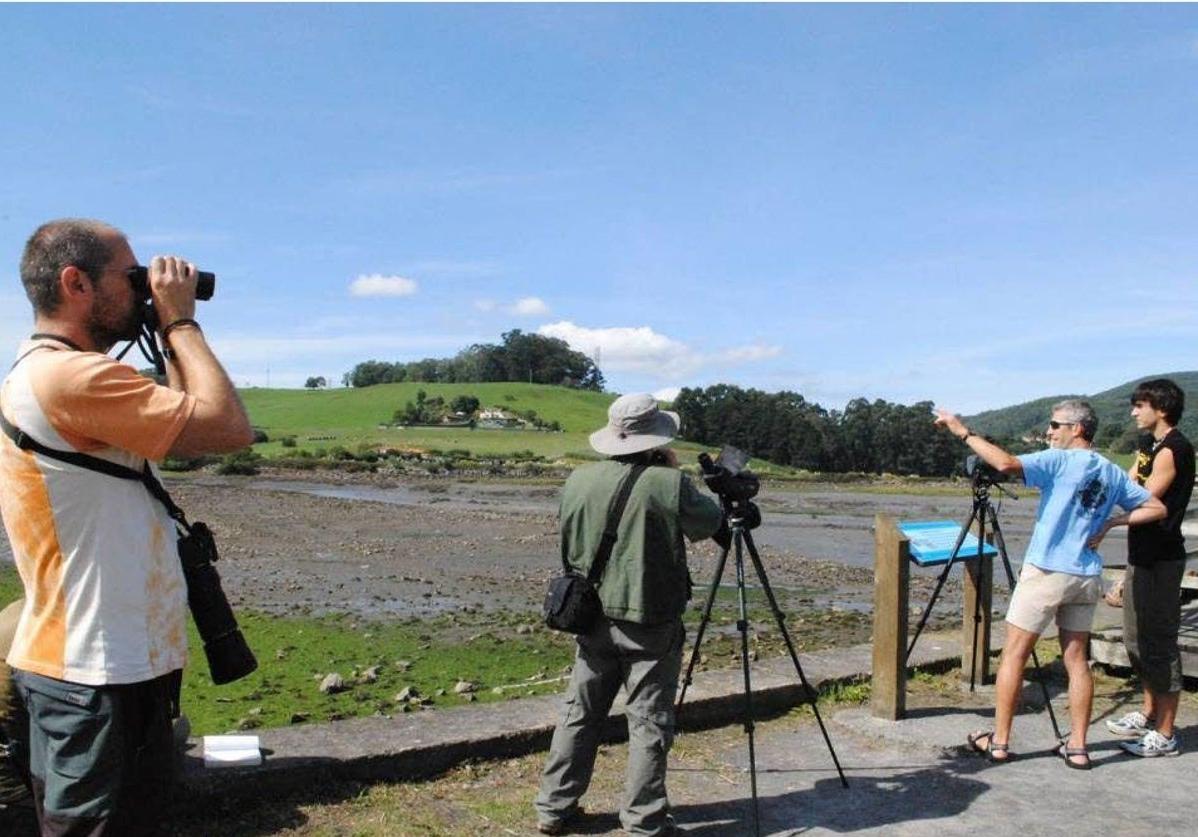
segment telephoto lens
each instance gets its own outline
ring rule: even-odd
[[[203,643],[213,682],[218,685],[236,681],[257,669],[257,662],[238,626],[213,563],[218,557],[214,540],[206,524],[197,521],[191,525],[190,532],[179,540],[178,547],[187,587],[189,608]]]

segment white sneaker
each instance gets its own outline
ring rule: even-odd
[[[1120,746],[1127,752],[1140,757],[1175,756],[1180,755],[1179,744],[1176,735],[1167,738],[1155,730],[1150,730],[1138,741],[1121,742]]]
[[[1141,739],[1149,731],[1153,729],[1153,724],[1142,712],[1134,711],[1128,713],[1116,720],[1106,720],[1106,726],[1109,732],[1120,737]]]

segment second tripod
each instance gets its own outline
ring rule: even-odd
[[[745,578],[745,553],[747,552],[780,634],[783,640],[843,785],[847,789],[848,784],[817,706],[817,694],[805,676],[779,606],[754,543],[750,530],[760,524],[760,512],[748,499],[756,493],[756,480],[748,473],[728,472],[703,455],[699,458],[708,484],[720,497],[729,527],[729,538],[721,553],[709,590],[677,704],[681,707],[689,687],[729,554],[734,554],[738,605],[737,629],[740,635],[740,655],[744,688],[743,701],[743,726],[748,737],[750,778],[752,797],[753,834],[760,835],[757,786],[754,721],[748,637],[749,625]]]
[[[994,487],[1016,500],[1015,495],[995,482],[984,470],[975,463],[972,486],[973,502],[970,517],[962,527],[950,556],[917,625],[906,652],[908,660],[955,563],[974,557],[960,554],[966,537],[976,522],[978,533],[977,560],[982,558],[988,525],[1005,572],[1009,594],[1014,592],[1016,582],[995,508],[990,499],[990,490]],[[972,647],[976,650],[971,654],[970,691],[974,691],[979,631],[982,619],[983,589],[980,583],[975,586],[974,617]],[[1051,701],[1046,681],[1034,647],[1031,652],[1036,679],[1041,687],[1045,704],[1056,738],[1061,739],[1061,731]],[[988,649],[982,649],[980,653],[988,653]]]

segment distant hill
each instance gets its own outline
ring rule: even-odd
[[[1069,394],[1054,395],[999,409],[987,411],[968,417],[967,422],[973,430],[999,438],[1020,438],[1029,434],[1043,433],[1052,405],[1067,398],[1083,398],[1093,406],[1099,417],[1099,439],[1113,439],[1133,426],[1129,416],[1131,391],[1142,381],[1162,377],[1175,381],[1186,393],[1186,410],[1180,425],[1183,432],[1192,439],[1198,439],[1198,370],[1148,375],[1101,392],[1087,395]]]
[[[358,388],[336,388],[314,391],[287,389],[246,388],[238,390],[254,424],[276,433],[300,433],[314,431],[367,430],[390,420],[395,410],[402,407],[422,390],[430,397],[440,396],[448,401],[460,395],[478,396],[483,408],[499,407],[516,412],[534,411],[544,420],[557,420],[566,432],[592,431],[606,422],[606,408],[615,397],[611,394],[556,386],[510,382],[462,383],[451,384],[406,382]]]

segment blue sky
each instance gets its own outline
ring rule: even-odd
[[[445,356],[514,328],[560,336],[598,358],[613,391],[660,390],[720,382],[793,391],[833,408],[856,396],[936,403],[967,412],[1063,392],[1094,392],[1143,374],[1198,368],[1198,9],[1182,6],[4,6],[0,6],[0,112],[5,113],[0,184],[0,342],[14,346],[30,324],[17,269],[22,243],[37,223],[65,215],[100,217],[126,230],[140,259],[177,252],[218,273],[218,294],[198,315],[238,385],[299,386],[311,374],[336,380],[357,361]]]

